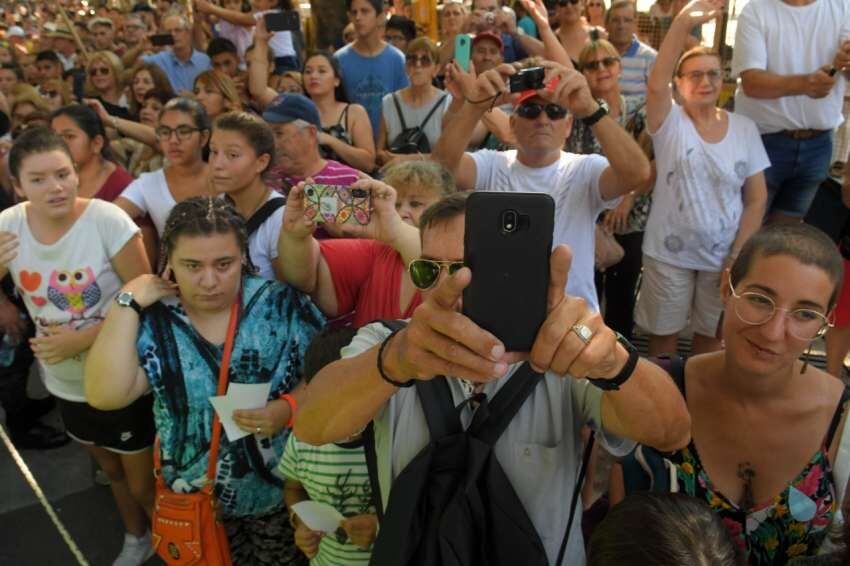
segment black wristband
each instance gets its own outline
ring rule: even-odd
[[[591,127],[594,125],[607,115],[608,115],[608,111],[604,106],[600,104],[598,109],[592,114],[588,116],[581,119],[582,123],[587,127]]]
[[[377,359],[377,368],[381,378],[390,384],[397,387],[410,387],[414,385],[414,380],[412,379],[407,382],[398,382],[389,377],[385,372],[383,366],[383,355],[385,348],[390,341],[402,328],[395,329],[383,341],[379,349]]]
[[[629,355],[628,359],[626,363],[617,375],[609,379],[596,379],[588,378],[588,381],[595,386],[603,390],[614,391],[619,390],[621,385],[627,381],[633,374],[639,359],[639,354],[637,349],[624,337],[617,332],[618,343],[625,348]]]

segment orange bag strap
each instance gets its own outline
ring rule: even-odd
[[[217,396],[224,395],[228,381],[229,369],[239,316],[241,297],[241,287],[240,290],[240,299],[233,303],[230,314],[226,339],[219,371],[219,377],[217,389]],[[221,430],[222,428],[217,413],[213,413],[213,429],[207,469],[207,481],[201,491],[212,493],[217,465],[217,458],[220,441]],[[157,434],[154,447],[154,473],[157,479],[157,483],[164,485],[161,472],[160,449],[160,440]]]

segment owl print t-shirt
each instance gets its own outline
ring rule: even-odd
[[[22,297],[36,328],[36,336],[42,336],[54,329],[83,329],[103,321],[114,298],[122,286],[122,282],[111,266],[111,260],[139,230],[127,214],[114,204],[97,199],[90,199],[82,214],[64,235],[54,244],[46,245],[36,240],[29,228],[26,212],[28,203],[22,203],[0,212],[0,231],[13,232],[19,239],[18,255],[8,266],[18,293]],[[41,363],[47,388],[54,395],[67,401],[85,402],[83,386],[84,353],[52,365]]]
[[[707,271],[719,271],[736,236],[743,211],[742,189],[746,179],[769,167],[770,163],[755,122],[743,116],[728,112],[728,128],[724,139],[715,144],[704,141],[681,106],[674,104],[659,130],[651,134],[656,157],[657,177],[652,197],[653,201],[644,236],[643,252],[651,258],[680,268]]]

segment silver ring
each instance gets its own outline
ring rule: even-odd
[[[257,434],[261,433],[261,427],[259,426],[256,427],[256,432]]]
[[[587,326],[582,324],[574,324],[571,329],[574,334],[586,345],[592,340],[594,332]]]

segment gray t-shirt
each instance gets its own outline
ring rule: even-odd
[[[529,397],[495,445],[494,452],[536,529],[546,550],[550,563],[554,565],[567,523],[567,517],[582,455],[581,426],[587,424],[598,431],[598,439],[609,452],[617,456],[627,454],[634,446],[634,442],[603,432],[601,425],[601,391],[586,381],[548,374]],[[376,451],[383,504],[386,509],[391,483],[430,441],[426,420],[415,388],[401,388],[388,402],[374,419]],[[388,336],[390,331],[379,322],[362,327],[349,346],[342,349],[343,358],[353,357],[375,346]],[[577,566],[584,563],[584,543],[581,530],[581,509],[579,505],[572,527],[565,563]],[[448,379],[456,406],[468,397],[462,382],[456,379]],[[483,392],[491,399],[519,366],[515,365],[506,376],[485,386]],[[465,427],[470,424],[473,414],[468,403],[460,414]]]
[[[451,95],[442,91],[438,91],[437,95],[419,108],[413,108],[406,103],[401,95],[397,91],[395,94],[402,112],[407,128],[421,126],[428,114],[438,101],[443,97],[443,101],[428,120],[423,129],[432,150],[436,145],[442,132],[442,119],[451,102]],[[403,129],[401,121],[393,100],[393,93],[389,93],[382,98],[382,115],[387,133],[387,145],[391,146],[394,140],[399,136]]]

